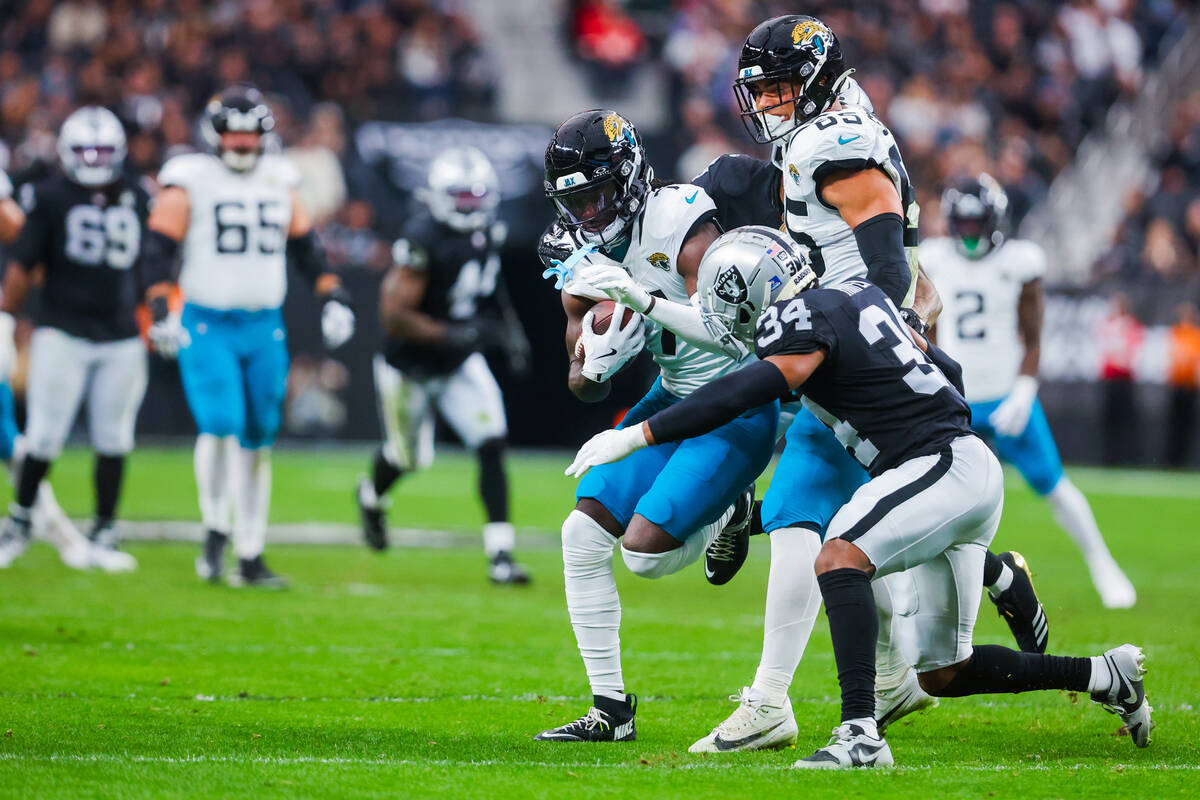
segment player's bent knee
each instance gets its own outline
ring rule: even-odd
[[[856,546],[839,538],[826,539],[821,549],[814,564],[815,573],[819,575],[833,570],[847,568],[857,569],[873,575],[875,569],[865,554]]]
[[[648,553],[633,551],[623,542],[621,548],[622,557],[628,569],[638,576],[651,579],[656,579],[676,571],[676,561],[675,554],[670,552],[660,553]]]
[[[678,549],[682,543],[658,525],[639,515],[635,515],[633,519],[627,527],[623,541],[623,548],[633,553],[658,554],[669,552]]]
[[[927,694],[937,697],[944,696],[945,689],[954,679],[958,673],[970,660],[969,658],[961,662],[918,674],[918,681],[921,687]]]
[[[498,464],[502,461],[506,447],[506,438],[501,436],[490,438],[481,443],[476,449],[477,456],[481,463],[488,464]]]
[[[575,510],[579,512],[592,520],[611,536],[619,538],[624,535],[624,527],[611,512],[608,508],[599,501],[591,497],[584,497],[577,500]]]

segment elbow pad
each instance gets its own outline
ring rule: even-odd
[[[894,213],[884,213],[868,219],[853,230],[860,254],[867,267],[867,277],[887,295],[897,307],[902,306],[912,280],[912,269],[908,261],[904,245],[904,225],[901,217]]]
[[[174,281],[174,267],[181,244],[174,239],[158,231],[148,230],[142,243],[139,261],[139,271],[143,290],[161,283]]]
[[[742,342],[719,326],[709,326],[705,322],[703,313],[696,303],[682,304],[655,297],[644,315],[668,330],[689,344],[708,352],[726,355],[738,361],[749,355],[749,350]]]
[[[300,236],[292,237],[287,240],[286,251],[287,258],[294,268],[312,284],[316,283],[318,277],[330,271],[323,252],[316,242],[315,236],[311,230]]]

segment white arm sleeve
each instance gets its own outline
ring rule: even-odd
[[[653,305],[644,316],[659,324],[689,344],[708,352],[726,355],[739,361],[749,353],[748,349],[738,341],[731,337],[723,341],[714,337],[704,322],[702,314],[693,297],[693,302],[688,304],[678,303],[656,297]]]

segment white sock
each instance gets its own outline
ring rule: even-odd
[[[654,579],[677,572],[698,560],[712,542],[718,536],[734,513],[731,506],[719,519],[705,526],[682,543],[680,547],[661,553],[644,553],[628,550],[622,542],[621,551],[624,562],[629,569],[639,576]]]
[[[500,552],[511,552],[515,546],[515,528],[510,522],[489,522],[483,526],[483,539],[485,552],[488,558],[493,558]]]
[[[581,511],[573,510],[564,521],[562,528],[562,548],[566,599],[570,619],[587,673],[593,694],[624,701],[625,697],[620,657],[619,629],[621,618],[621,608],[611,561],[617,540],[595,521]]]
[[[1000,575],[994,584],[985,587],[990,595],[994,598],[1006,591],[1011,585],[1014,578],[1014,573],[1007,563],[1002,563],[1002,569]]]
[[[751,689],[755,695],[763,697],[772,705],[782,705],[787,698],[788,689],[804,652],[815,623],[821,602],[821,597],[813,565],[821,546],[819,534],[807,528],[779,528],[770,533],[771,557],[764,616],[764,634],[762,654]]]
[[[1089,505],[1081,491],[1064,475],[1046,498],[1059,525],[1068,533],[1082,553],[1086,561],[1090,564],[1097,560],[1108,561],[1112,559]]]
[[[898,572],[872,581],[872,588],[875,597],[879,624],[876,653],[876,690],[887,690],[896,688],[904,683],[911,668],[903,652],[912,618],[904,615],[912,603],[910,591],[911,580]]]
[[[231,453],[238,448],[237,438],[232,436],[224,437],[201,433],[197,438],[194,453],[194,468],[200,509],[203,523],[206,529],[229,533],[231,526],[232,503],[230,475],[232,465]]]
[[[871,717],[860,718],[845,720],[842,724],[854,724],[863,728],[868,735],[874,738],[881,738],[878,731],[875,719]]]
[[[1106,692],[1112,689],[1113,676],[1106,660],[1103,656],[1090,657],[1091,667],[1091,673],[1088,688],[1089,693]]]
[[[236,451],[237,470],[234,474],[235,508],[233,531],[233,546],[235,554],[239,559],[252,559],[262,554],[264,549],[270,502],[271,484],[270,448],[246,449],[238,447]]]

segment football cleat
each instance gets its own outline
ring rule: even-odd
[[[207,532],[201,555],[196,558],[195,565],[196,573],[201,579],[214,583],[219,582],[224,569],[224,556],[229,537],[229,535],[211,529]]]
[[[267,567],[261,554],[251,559],[239,559],[238,568],[228,576],[228,582],[230,586],[239,587],[253,587],[273,589],[283,589],[288,588],[289,584],[287,580],[275,573]]]
[[[886,733],[888,726],[907,715],[930,708],[936,707],[939,703],[938,698],[931,696],[921,688],[916,672],[910,669],[906,673],[904,681],[898,686],[890,689],[882,690],[876,688],[876,721],[878,731],[881,737]]]
[[[1013,574],[1012,584],[996,597],[988,591],[988,596],[1008,625],[1020,649],[1025,652],[1045,653],[1048,640],[1048,622],[1042,605],[1033,586],[1031,573],[1027,563],[1021,554],[1015,551],[1000,553],[999,558],[1009,567]]]
[[[7,568],[27,550],[31,537],[31,524],[28,517],[13,514],[6,518],[0,528],[0,568]]]
[[[88,536],[89,546],[88,552],[90,565],[111,573],[134,571],[137,566],[137,561],[133,556],[119,549],[119,538],[111,521],[96,524]]]
[[[894,762],[889,746],[882,736],[869,731],[865,726],[852,722],[847,722],[834,729],[828,744],[817,750],[811,755],[795,762],[794,767],[801,769],[838,769],[893,766]]]
[[[1112,609],[1122,609],[1134,606],[1137,600],[1136,590],[1130,581],[1113,558],[1106,554],[1089,562],[1089,570],[1095,587],[1105,608]]]
[[[772,705],[753,695],[750,687],[744,687],[741,691],[728,697],[732,701],[738,703],[737,709],[708,735],[692,744],[687,751],[693,753],[716,753],[781,748],[796,744],[798,730],[790,700],[785,698],[783,705]]]
[[[1135,745],[1140,748],[1148,746],[1151,741],[1150,734],[1155,726],[1151,717],[1152,709],[1145,694],[1143,680],[1145,673],[1145,656],[1139,648],[1131,644],[1125,644],[1119,647],[1108,650],[1102,657],[1112,676],[1112,685],[1108,691],[1092,693],[1091,698],[1106,710],[1119,716]]]
[[[736,500],[733,514],[728,523],[706,549],[705,556],[705,574],[709,583],[715,585],[723,585],[733,578],[744,564],[748,554],[751,525],[754,515],[755,484],[752,483]]]
[[[378,497],[369,478],[362,476],[359,480],[356,490],[356,502],[359,508],[361,525],[365,542],[369,548],[381,552],[387,549],[389,545],[385,502]]]
[[[510,552],[506,551],[500,551],[490,560],[488,568],[488,577],[493,583],[500,584],[526,585],[530,583],[531,577],[521,565],[514,561]]]
[[[538,741],[583,742],[616,742],[633,741],[637,738],[634,719],[637,705],[636,695],[627,694],[623,702],[600,696],[594,696],[594,704],[585,715],[564,725],[543,731],[533,738]]]

